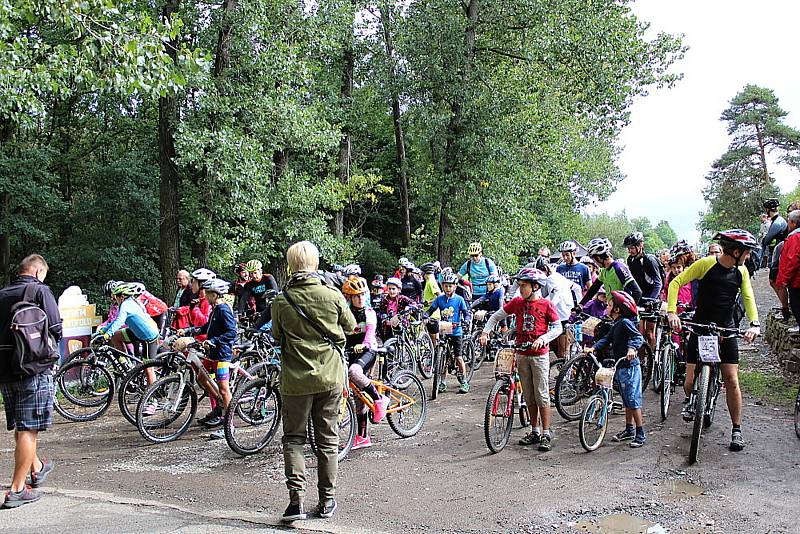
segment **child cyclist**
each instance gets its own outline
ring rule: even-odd
[[[146,358],[151,359],[156,357],[158,347],[159,329],[156,323],[137,299],[144,290],[144,286],[138,283],[126,282],[118,282],[111,290],[111,294],[117,307],[116,317],[109,323],[102,325],[98,328],[93,340],[102,339],[109,341],[111,345],[122,352],[127,352],[125,344],[143,343],[146,347]],[[128,328],[123,328],[126,324]]]
[[[415,306],[414,301],[400,293],[402,288],[402,282],[397,278],[391,277],[386,283],[387,289],[387,293],[378,305],[377,309],[382,327],[380,332],[381,338],[385,341],[394,336],[393,325],[390,323],[394,317],[408,308]]]
[[[346,335],[345,351],[348,355],[348,375],[350,380],[361,390],[366,393],[373,399],[375,407],[372,422],[379,423],[385,415],[388,404],[388,399],[379,393],[367,375],[376,361],[373,349],[377,348],[376,332],[377,326],[377,317],[375,312],[366,302],[368,287],[365,279],[356,277],[347,279],[343,285],[342,290],[356,320],[356,326],[352,333]],[[368,425],[368,408],[357,398],[357,412],[358,430],[352,449],[358,449],[368,447],[372,445],[367,429]]]
[[[226,411],[231,399],[231,393],[229,385],[229,368],[233,353],[233,348],[237,335],[236,320],[232,308],[224,299],[230,288],[230,283],[220,278],[212,278],[205,281],[201,286],[205,291],[205,295],[212,307],[208,322],[203,327],[188,329],[184,332],[191,335],[207,335],[206,339],[202,343],[207,350],[206,357],[215,362],[215,377],[219,390],[222,407],[222,414]],[[224,426],[211,433],[209,439],[224,439]],[[213,391],[209,384],[201,384],[207,392]]]
[[[462,355],[462,324],[471,321],[471,311],[464,298],[455,294],[459,278],[455,273],[446,273],[443,279],[444,294],[437,296],[427,311],[428,316],[439,310],[442,320],[452,322],[452,334],[447,334],[446,338],[453,351],[457,367],[457,377],[460,384],[459,393],[464,394],[468,393],[470,388],[469,384],[466,380],[466,369]],[[436,346],[439,329],[439,324],[435,321],[430,321],[427,328],[435,347]],[[439,392],[445,392],[447,387],[444,379],[439,384]]]
[[[625,409],[626,428],[611,438],[616,441],[632,440],[629,447],[636,448],[643,446],[646,441],[642,412],[642,383],[641,368],[637,353],[644,340],[637,326],[638,310],[634,298],[624,291],[612,291],[611,296],[612,305],[608,315],[615,321],[607,335],[595,342],[593,348],[587,348],[585,352],[600,351],[611,345],[614,359],[621,360],[617,365],[616,377]]]
[[[516,352],[517,366],[522,384],[524,398],[529,411],[532,431],[518,442],[523,446],[538,444],[538,450],[544,452],[551,451],[549,372],[549,343],[561,335],[563,328],[554,304],[541,296],[541,289],[546,280],[546,274],[536,269],[523,267],[515,277],[520,294],[508,302],[491,316],[484,328],[480,340],[482,345],[486,344],[489,334],[499,322],[511,315],[516,315],[516,343],[533,342],[532,348]],[[541,416],[542,430],[538,426],[539,416]]]

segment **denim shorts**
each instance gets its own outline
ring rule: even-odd
[[[623,402],[624,408],[635,409],[640,409],[642,406],[642,385],[641,366],[637,364],[630,367],[618,368],[616,372],[616,377],[619,384],[619,389]]]
[[[0,383],[0,393],[2,393],[8,430],[27,431],[43,431],[53,424],[53,404],[55,391],[52,373],[46,373],[23,378],[15,382],[5,383]]]

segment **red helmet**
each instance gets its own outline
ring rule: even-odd
[[[713,240],[717,240],[723,245],[737,246],[737,247],[745,249],[757,249],[760,245],[754,236],[748,231],[740,229],[731,229],[718,232],[713,238]]]
[[[615,305],[622,309],[624,314],[633,317],[638,317],[638,308],[635,301],[631,295],[624,291],[612,291],[611,296]]]

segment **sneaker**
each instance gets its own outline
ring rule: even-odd
[[[625,429],[619,432],[612,437],[612,442],[619,442],[628,440],[632,440],[636,435],[634,429],[626,427]]]
[[[459,387],[458,393],[460,394],[464,394],[469,393],[470,389],[470,384],[467,382],[462,382]]]
[[[643,434],[637,434],[631,442],[630,445],[631,448],[638,448],[643,446],[646,442],[646,436]]]
[[[382,396],[374,402],[374,408],[372,416],[372,423],[376,424],[380,423],[383,419],[385,417],[389,402],[389,400],[386,396]]]
[[[335,499],[328,499],[327,501],[319,503],[315,511],[318,517],[327,519],[333,516],[337,508],[337,504]]]
[[[545,434],[541,436],[539,445],[538,450],[542,452],[546,452],[550,451],[552,447],[551,444],[551,437]]]
[[[32,471],[25,483],[33,488],[37,488],[44,484],[47,477],[54,467],[54,461],[47,459],[42,459],[42,469],[36,473]]]
[[[155,415],[157,411],[158,407],[158,403],[152,402],[146,405],[143,411],[144,415],[149,416]]]
[[[292,522],[298,520],[304,520],[307,518],[307,514],[304,512],[302,504],[290,503],[287,507],[281,519],[282,522],[287,523]]]
[[[216,408],[210,411],[204,416],[197,421],[197,425],[207,425],[211,421],[215,419],[219,419],[222,415],[222,409],[219,405]]]
[[[683,405],[685,405],[689,404],[690,400],[690,398],[689,396],[685,396],[682,402]]]
[[[539,444],[541,440],[541,436],[537,433],[532,431],[526,435],[526,436],[519,440],[519,445],[525,446]]]
[[[351,450],[355,450],[365,448],[372,447],[371,439],[368,435],[367,437],[356,436],[353,443]]]
[[[736,452],[743,450],[745,444],[742,433],[740,429],[732,430],[731,441],[729,447],[730,450]]]
[[[439,383],[438,388],[438,392],[441,393],[446,392],[447,390],[447,385],[445,381],[443,381]]]
[[[224,428],[219,428],[213,432],[209,435],[209,440],[216,440],[225,439],[225,435]]]
[[[20,492],[14,492],[10,490],[5,493],[5,498],[3,508],[9,509],[10,508],[15,508],[30,503],[38,501],[42,495],[41,491],[32,490],[29,486],[25,486]]]
[[[223,424],[224,420],[221,416],[220,417],[216,417],[209,420],[205,423],[201,425],[204,427],[209,429],[217,427]]]
[[[694,421],[694,415],[695,410],[693,401],[685,404],[682,410],[681,415],[684,421],[689,422]]]

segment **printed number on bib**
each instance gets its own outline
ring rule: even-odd
[[[720,363],[718,336],[699,336],[698,340],[699,356],[702,361],[708,363]]]

